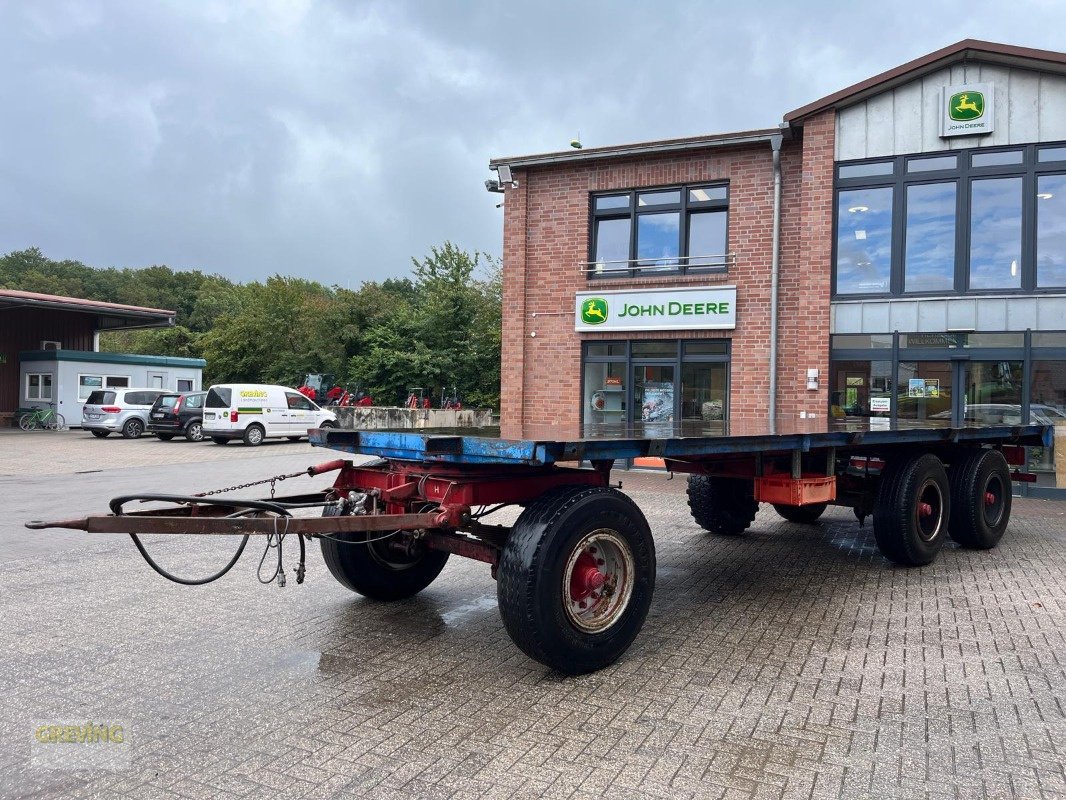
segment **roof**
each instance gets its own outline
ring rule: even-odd
[[[544,166],[566,163],[583,162],[615,158],[672,153],[676,152],[769,143],[773,136],[783,134],[780,128],[767,128],[739,132],[723,133],[691,137],[585,149],[575,149],[523,156],[492,158],[489,164],[491,170],[503,164],[512,168]]]
[[[18,354],[20,362],[43,361],[68,361],[92,363],[121,364],[142,366],[179,367],[201,369],[206,366],[206,360],[199,358],[190,358],[91,351],[61,350],[44,350],[22,351]]]
[[[97,324],[100,329],[151,327],[173,326],[176,315],[176,311],[163,309],[130,305],[87,299],[0,288],[0,310],[5,308],[28,307],[96,314],[99,318]]]
[[[790,112],[783,117],[786,122],[791,123],[832,107],[841,107],[859,102],[874,94],[881,93],[901,84],[956,63],[967,62],[980,62],[1032,68],[1055,73],[1066,74],[1066,53],[1035,49],[972,39],[965,39],[840,90]]]

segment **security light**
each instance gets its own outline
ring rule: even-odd
[[[509,183],[515,186],[513,179],[511,170],[508,165],[499,165],[496,169],[501,184]]]

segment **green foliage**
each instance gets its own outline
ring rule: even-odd
[[[483,253],[468,253],[447,241],[422,259],[413,259],[413,277],[364,283],[357,291],[278,274],[263,282],[237,284],[222,276],[155,266],[142,269],[92,268],[75,261],[52,261],[35,248],[0,256],[0,287],[176,310],[175,327],[102,333],[101,350],[206,358],[205,383],[245,381],[297,385],[308,372],[329,373],[350,388],[368,390],[378,404],[400,404],[411,386],[425,387],[436,405],[443,391],[456,386],[465,405],[498,406],[500,373],[501,279],[499,261]]]

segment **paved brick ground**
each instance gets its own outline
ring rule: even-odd
[[[583,678],[563,678],[526,659],[506,638],[495,607],[495,586],[484,565],[453,559],[437,582],[416,599],[389,605],[359,600],[333,581],[314,552],[306,585],[260,586],[253,575],[258,550],[221,583],[191,590],[154,577],[127,543],[96,540],[89,547],[0,564],[0,797],[286,797],[369,796],[386,798],[561,797],[675,798],[884,797],[1063,797],[1066,793],[1066,505],[1022,501],[1003,545],[989,554],[948,548],[935,565],[919,570],[893,568],[876,553],[869,529],[859,530],[848,512],[832,510],[819,526],[794,526],[763,510],[749,535],[735,539],[713,538],[696,529],[685,510],[681,480],[626,475],[626,487],[648,513],[658,545],[659,580],[650,618],[628,656],[611,668]],[[125,720],[133,762],[128,769],[107,773],[42,771],[28,763],[34,725],[59,720]],[[208,572],[224,555],[217,544],[210,559],[185,543],[152,543],[162,560],[192,572]]]
[[[221,446],[209,441],[192,444],[180,437],[166,443],[149,434],[135,440],[126,440],[116,433],[101,440],[80,429],[60,431],[25,431],[9,428],[0,428],[0,475],[25,475],[31,464],[34,474],[54,475],[125,467],[243,460],[275,456],[282,454],[313,453],[314,449],[306,441],[290,442],[285,439],[271,439],[254,448],[235,442]]]

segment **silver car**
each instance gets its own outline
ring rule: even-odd
[[[112,388],[93,391],[87,399],[82,414],[81,427],[100,439],[114,432],[120,432],[123,437],[132,439],[140,437],[146,429],[150,410],[157,398],[167,392],[161,389],[135,388]]]

